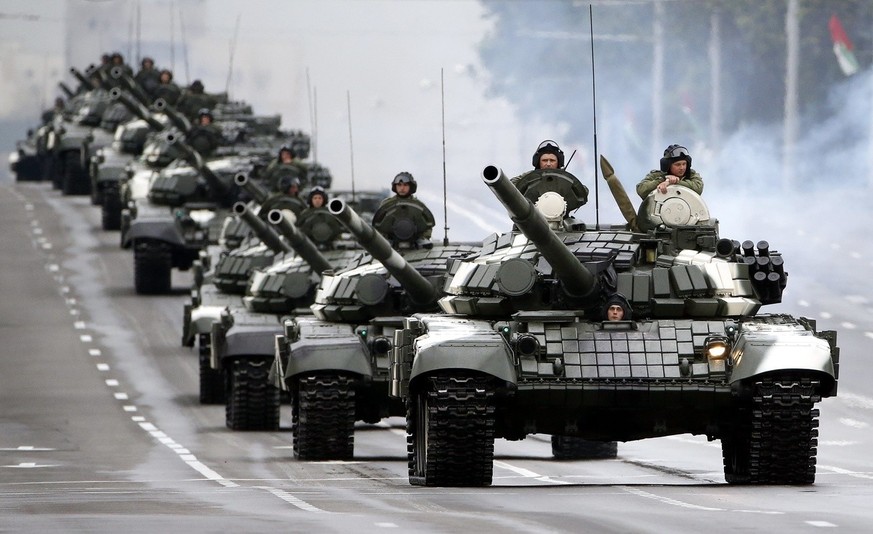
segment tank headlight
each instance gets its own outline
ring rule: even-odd
[[[728,339],[723,336],[710,336],[706,338],[704,345],[704,353],[709,364],[710,372],[725,372],[727,357],[730,351],[730,345]]]

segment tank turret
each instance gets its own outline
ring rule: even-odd
[[[170,135],[167,140],[179,150],[181,157],[193,167],[207,182],[210,188],[216,192],[218,196],[223,196],[229,193],[229,187],[205,164],[201,155],[192,147],[187,143],[177,137]]]
[[[274,209],[267,214],[267,218],[268,222],[276,226],[279,231],[286,239],[290,245],[312,268],[313,272],[319,275],[325,271],[332,270],[333,268],[328,260],[321,253],[310,239],[298,229],[292,221],[283,215],[282,211]]]
[[[151,112],[141,103],[134,99],[118,86],[109,91],[110,100],[119,102],[139,118],[147,122],[151,128],[156,131],[160,131],[164,130],[166,126],[155,118]]]
[[[486,183],[509,212],[513,221],[521,231],[535,246],[550,265],[568,296],[590,301],[599,289],[596,278],[588,269],[584,267],[551,228],[541,212],[535,208],[532,202],[521,194],[499,168],[489,165],[483,172],[483,178]]]
[[[232,208],[234,214],[238,216],[249,225],[259,239],[268,247],[276,253],[280,253],[289,252],[292,248],[289,244],[285,243],[276,232],[242,202],[236,202]]]
[[[348,206],[340,199],[334,199],[329,202],[329,211],[337,217],[352,234],[366,251],[383,265],[398,281],[402,285],[413,302],[420,305],[424,305],[435,301],[439,294],[436,288],[404,259],[397,251],[392,248],[390,243],[371,226],[362,220],[353,209]]]

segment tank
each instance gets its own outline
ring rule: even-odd
[[[313,316],[299,316],[284,321],[284,333],[276,338],[276,356],[271,376],[276,386],[290,393],[292,407],[293,449],[295,457],[302,460],[341,460],[353,457],[355,421],[375,423],[386,417],[405,415],[405,406],[388,396],[388,356],[395,331],[402,327],[405,317],[416,311],[437,311],[437,302],[449,259],[472,251],[475,247],[462,244],[437,245],[422,243],[420,231],[413,233],[395,250],[386,238],[364,221],[339,198],[329,201],[329,208],[368,253],[348,263],[346,269],[323,276],[312,308]],[[410,221],[398,222],[400,227],[415,227]],[[399,217],[403,210],[398,207],[390,215]]]
[[[782,256],[765,241],[739,243],[719,237],[717,220],[686,218],[676,223],[667,215],[646,233],[629,231],[626,224],[590,228],[564,215],[566,201],[556,192],[542,191],[535,204],[523,196],[496,166],[484,168],[483,181],[510,212],[515,230],[487,238],[478,253],[452,263],[440,305],[445,314],[414,314],[395,334],[391,359],[391,396],[406,402],[409,482],[419,486],[486,486],[492,482],[493,438],[516,440],[534,432],[592,441],[626,441],[688,433],[721,441],[726,481],[732,484],[809,484],[814,483],[818,410],[815,403],[836,394],[839,357],[835,331],[817,331],[815,321],[782,314],[759,314],[760,307],[780,301],[787,279]],[[614,299],[628,306],[622,320],[607,321],[603,307]],[[539,171],[543,180],[565,171]]]
[[[225,306],[217,320],[213,321],[208,339],[202,340],[211,343],[211,371],[222,375],[226,393],[225,410],[226,427],[235,430],[274,430],[278,428],[279,414],[279,391],[266,377],[273,362],[276,335],[282,334],[282,318],[310,313],[309,306],[312,302],[322,272],[340,268],[361,252],[350,243],[342,240],[335,241],[332,247],[320,251],[279,209],[269,211],[268,221],[283,237],[295,253],[277,257],[272,266],[253,269],[242,302]],[[253,215],[253,221],[260,218]]]

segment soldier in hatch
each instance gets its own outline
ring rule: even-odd
[[[154,93],[160,83],[160,72],[155,68],[154,61],[151,57],[144,57],[141,62],[141,68],[136,74],[134,79],[147,95],[154,95]]]
[[[628,321],[632,319],[632,310],[626,298],[621,293],[613,293],[607,300],[603,307],[602,311],[603,319],[606,321]]]
[[[320,249],[327,249],[331,247],[331,243],[342,233],[343,228],[340,222],[327,210],[328,195],[324,188],[315,185],[309,193],[307,200],[308,207],[299,214],[296,224]]]
[[[151,95],[154,99],[162,98],[167,104],[175,105],[181,96],[181,89],[173,81],[173,72],[167,69],[165,69],[160,71],[159,78],[159,83],[154,89]]]
[[[391,188],[395,195],[383,200],[373,216],[373,226],[384,233],[381,224],[392,207],[402,204],[408,204],[416,206],[421,213],[421,217],[418,222],[424,226],[418,229],[421,231],[420,237],[423,239],[430,239],[435,220],[432,214],[425,204],[413,196],[417,189],[417,184],[414,178],[409,172],[404,171],[397,174],[392,181]]]
[[[668,185],[681,185],[689,188],[698,194],[702,194],[704,184],[701,176],[691,166],[691,157],[687,149],[682,145],[672,144],[665,149],[664,154],[660,161],[660,169],[652,170],[638,183],[636,190],[641,198],[645,199],[656,189],[662,193],[666,193]]]
[[[180,97],[176,103],[177,110],[193,121],[200,109],[204,108],[213,109],[217,103],[216,99],[212,96],[205,93],[203,83],[199,80],[194,80],[185,93]]]
[[[259,212],[262,217],[266,217],[270,210],[274,209],[285,210],[289,210],[298,216],[304,211],[305,207],[303,200],[299,197],[301,181],[295,176],[286,175],[279,179],[279,191],[271,193],[264,201]]]
[[[511,179],[511,181],[521,193],[535,203],[542,194],[548,191],[553,191],[562,195],[567,202],[567,214],[588,203],[588,188],[574,175],[566,171],[564,153],[554,140],[544,140],[538,146],[532,157],[533,170],[524,173]],[[552,176],[543,176],[550,173]]]
[[[263,181],[271,191],[279,191],[279,179],[285,176],[294,177],[298,179],[300,184],[306,183],[307,173],[307,169],[305,165],[295,159],[294,153],[290,145],[281,145],[276,159],[271,162],[264,171],[263,176]]]
[[[213,123],[213,115],[209,109],[203,108],[198,112],[197,122],[186,135],[187,142],[202,156],[206,157],[210,155],[220,146],[222,137],[221,129]]]

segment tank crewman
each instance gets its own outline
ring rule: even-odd
[[[198,112],[197,122],[186,135],[186,141],[202,156],[207,157],[213,153],[221,144],[222,138],[222,132],[220,128],[214,124],[214,119],[211,111],[207,108],[203,108]]]
[[[532,202],[536,202],[540,196],[547,191],[553,191],[562,195],[567,202],[567,211],[571,212],[587,203],[588,197],[588,188],[571,173],[564,170],[565,164],[564,153],[554,140],[544,140],[538,146],[531,159],[534,169],[511,179],[516,188]],[[555,175],[559,175],[557,179],[543,179],[548,172],[553,170]]]
[[[308,207],[299,214],[296,223],[300,230],[305,234],[321,249],[330,248],[331,243],[342,233],[343,228],[340,222],[327,210],[328,194],[322,186],[315,186],[310,191],[307,198]]]
[[[626,298],[621,293],[613,293],[607,300],[602,309],[602,316],[605,321],[628,321],[632,320],[632,310]]]
[[[144,57],[141,62],[141,67],[134,77],[134,79],[147,95],[154,95],[157,88],[160,83],[160,72],[155,68],[154,61],[151,57]]]
[[[120,67],[128,76],[133,77],[134,75],[130,66],[125,63],[123,56],[120,52],[113,52],[110,57],[110,62],[103,74],[103,78],[112,86],[119,86],[120,82],[110,75],[111,70],[116,67]]]
[[[162,69],[159,74],[159,83],[150,94],[155,100],[161,98],[168,104],[175,106],[181,96],[181,90],[175,82],[173,82],[173,72],[167,69]]]
[[[660,169],[650,171],[637,185],[636,189],[641,198],[646,199],[649,194],[656,190],[665,193],[668,185],[678,184],[689,188],[697,193],[702,194],[704,185],[702,177],[692,168],[692,159],[687,149],[683,146],[676,144],[671,144],[665,150],[663,156],[660,160]]]
[[[430,240],[435,221],[434,217],[426,205],[413,195],[417,190],[417,183],[411,173],[404,171],[397,174],[392,181],[391,188],[395,195],[382,200],[373,217],[373,226],[385,235],[382,223],[393,207],[403,204],[414,204],[421,212],[421,218],[415,222],[421,225],[418,229],[421,239]]]
[[[214,97],[205,93],[203,83],[199,80],[194,80],[185,93],[180,97],[176,103],[177,110],[192,120],[196,117],[200,109],[205,108],[211,109],[215,108],[217,101]]]
[[[294,153],[290,145],[281,145],[276,159],[270,162],[262,174],[264,184],[272,191],[279,191],[279,179],[285,176],[289,176],[298,178],[300,184],[307,184],[307,167],[302,163],[296,160]]]
[[[290,210],[296,216],[300,215],[306,207],[303,200],[299,196],[301,183],[298,177],[290,175],[284,175],[279,180],[279,191],[273,192],[265,199],[260,208],[259,213],[262,218],[266,217],[270,210],[276,209],[283,210]]]

